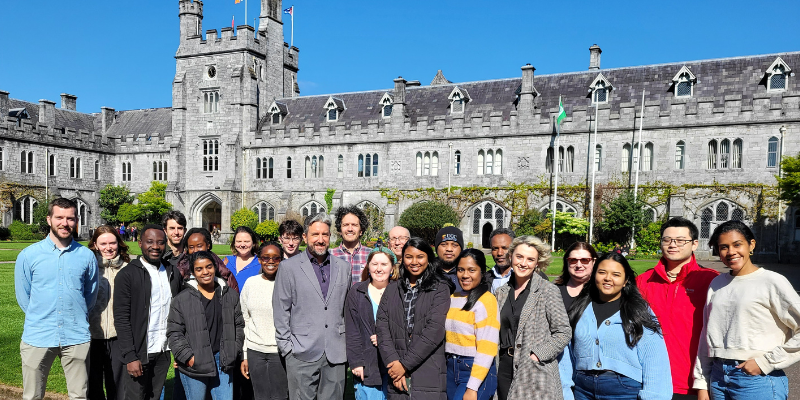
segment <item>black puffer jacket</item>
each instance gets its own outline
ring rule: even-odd
[[[413,331],[408,333],[403,298],[405,292],[404,285],[397,280],[389,284],[382,297],[377,314],[376,331],[380,356],[385,364],[399,360],[410,374],[411,386],[409,394],[402,393],[390,383],[388,389],[388,400],[447,400],[447,373],[444,343],[445,339],[445,322],[447,313],[450,307],[450,288],[446,281],[438,281],[428,290],[420,289],[415,307]]]
[[[189,281],[182,292],[172,300],[167,327],[167,335],[170,347],[181,373],[194,378],[212,377],[217,375],[216,365],[212,349],[203,305],[196,281]],[[244,337],[244,320],[240,307],[238,293],[226,286],[222,279],[217,278],[216,289],[222,305],[222,335],[219,354],[220,358],[220,368],[228,374],[238,368],[237,361],[241,356]],[[192,368],[185,364],[193,357],[195,358]]]

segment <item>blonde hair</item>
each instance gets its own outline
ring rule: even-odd
[[[535,248],[538,254],[538,263],[535,272],[543,271],[547,269],[551,261],[551,254],[547,244],[538,237],[530,235],[526,235],[514,238],[508,250],[507,256],[510,260],[519,245],[525,245]]]

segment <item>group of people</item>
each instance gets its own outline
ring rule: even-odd
[[[69,199],[56,199],[50,202],[47,220],[52,230],[46,239],[21,251],[15,266],[15,292],[26,317],[20,346],[24,400],[43,398],[48,373],[55,356],[61,357],[70,399],[153,399],[161,397],[169,365],[175,368],[173,399],[339,400],[343,397],[348,366],[352,372],[357,400],[419,400],[635,399],[788,399],[788,381],[782,370],[800,359],[800,297],[782,275],[755,266],[749,258],[756,243],[752,231],[742,222],[730,221],[717,226],[709,242],[730,272],[724,274],[699,266],[693,254],[698,245],[698,230],[688,219],[672,218],[661,229],[662,256],[655,267],[638,276],[620,251],[599,255],[589,243],[576,242],[565,250],[562,273],[552,284],[544,273],[552,259],[547,245],[536,236],[517,236],[510,229],[498,229],[490,234],[492,269],[482,251],[465,248],[461,230],[451,226],[440,229],[432,245],[399,226],[388,231],[388,247],[368,248],[360,243],[370,221],[358,207],[341,206],[333,219],[323,213],[307,217],[303,225],[289,219],[279,226],[279,240],[262,243],[250,228],[239,227],[231,240],[232,255],[221,259],[212,250],[212,234],[205,228],[186,229],[186,217],[174,210],[163,216],[162,224],[142,227],[139,242],[142,255],[133,260],[118,230],[106,225],[96,229],[87,248],[73,241],[77,208]],[[343,242],[330,248],[333,229]]]
[[[121,238],[125,241],[138,241],[139,231],[137,227],[133,225],[126,226],[124,223],[120,223],[116,228]]]

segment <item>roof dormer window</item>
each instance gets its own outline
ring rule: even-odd
[[[767,70],[767,91],[784,91],[788,86],[788,80],[791,70],[779,56]]]
[[[380,104],[382,108],[381,114],[383,118],[390,118],[392,114],[393,104],[393,98],[389,93],[385,93],[381,99]]]
[[[286,105],[282,103],[277,102],[273,102],[268,109],[268,113],[270,116],[271,124],[275,125],[283,123],[283,119],[288,113],[288,109]]]
[[[337,122],[341,114],[345,109],[344,103],[341,99],[333,97],[329,97],[325,104],[326,113],[325,119],[329,122]]]
[[[448,97],[449,101],[450,99],[451,114],[460,114],[464,113],[465,109],[465,105],[470,99],[468,93],[463,88],[455,87],[451,93]]]
[[[612,86],[608,80],[602,74],[598,74],[598,75],[592,83],[589,90],[592,100],[592,104],[603,104],[607,103]]]
[[[693,92],[694,86],[696,82],[696,78],[689,69],[684,65],[672,79],[674,88],[675,97],[682,98],[687,98],[693,96]]]

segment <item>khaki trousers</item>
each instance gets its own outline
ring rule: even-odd
[[[66,381],[69,398],[73,400],[84,400],[87,396],[87,390],[90,342],[70,346],[45,348],[31,346],[24,342],[20,342],[20,347],[23,381],[23,400],[41,400],[45,394],[47,379],[52,365],[56,356],[60,357]]]

